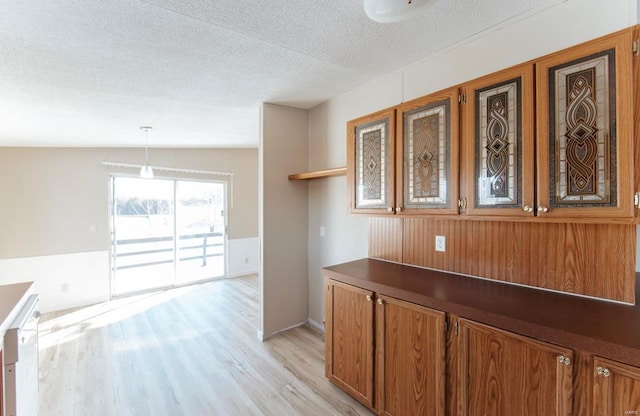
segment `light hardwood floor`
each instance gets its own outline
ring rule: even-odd
[[[308,327],[300,327],[274,337],[263,343],[256,338],[258,316],[258,277],[253,276],[219,281],[152,294],[142,295],[66,312],[44,315],[40,325],[40,416],[95,416],[230,415],[368,415],[372,413],[324,379],[324,346],[322,336]]]

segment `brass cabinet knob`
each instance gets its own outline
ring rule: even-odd
[[[531,207],[527,205],[526,204],[523,208],[524,211],[528,213],[534,212],[533,211],[533,207]]]
[[[391,213],[392,211],[393,213],[393,208],[392,207],[388,207],[387,210],[387,211]]]
[[[539,206],[538,208],[538,212],[541,213],[545,213],[549,211],[549,209],[547,207],[543,206]]]
[[[371,295],[366,295],[366,299],[369,303],[372,299]]]
[[[557,357],[558,361],[562,364],[566,366],[570,365],[571,364],[571,360],[567,357],[563,355],[561,355]]]
[[[604,377],[609,377],[610,375],[610,371],[606,368],[598,366],[596,370],[597,374]]]
[[[395,210],[397,212],[401,212],[402,208],[400,207],[396,207]]]
[[[377,299],[377,303],[380,305],[383,305],[383,300],[381,299]]]

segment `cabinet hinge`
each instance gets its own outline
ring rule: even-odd
[[[459,334],[459,324],[457,320],[455,323],[455,335],[458,336]]]
[[[464,94],[459,94],[458,99],[459,103],[461,104],[465,104],[466,102],[466,94],[462,93]]]
[[[445,333],[448,332],[449,328],[449,324],[448,319],[445,318],[444,323],[444,331]]]
[[[634,207],[639,208],[640,208],[640,192],[636,192],[634,195]]]
[[[640,56],[640,40],[637,40],[637,39],[632,42],[632,49],[633,55],[638,56]]]

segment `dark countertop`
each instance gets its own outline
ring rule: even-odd
[[[322,273],[326,277],[382,294],[401,299],[506,330],[566,347],[640,367],[640,305],[634,306],[496,282],[444,272],[367,258],[324,268]],[[640,274],[636,274],[636,299],[640,299]]]
[[[22,283],[18,283],[5,285],[0,285],[0,352],[3,348],[4,335],[7,329],[12,324],[18,313],[26,301],[33,287],[33,282],[26,282]]]

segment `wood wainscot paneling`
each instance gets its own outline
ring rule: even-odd
[[[402,262],[403,254],[403,219],[395,217],[369,217],[369,228],[368,253],[369,257],[396,262]]]
[[[388,218],[370,219],[369,256],[384,259],[397,261],[397,249],[402,249],[402,263],[548,289],[630,303],[634,303],[636,231],[636,225],[597,224],[466,221],[421,217],[400,219]],[[435,235],[446,236],[446,252],[435,252]]]

